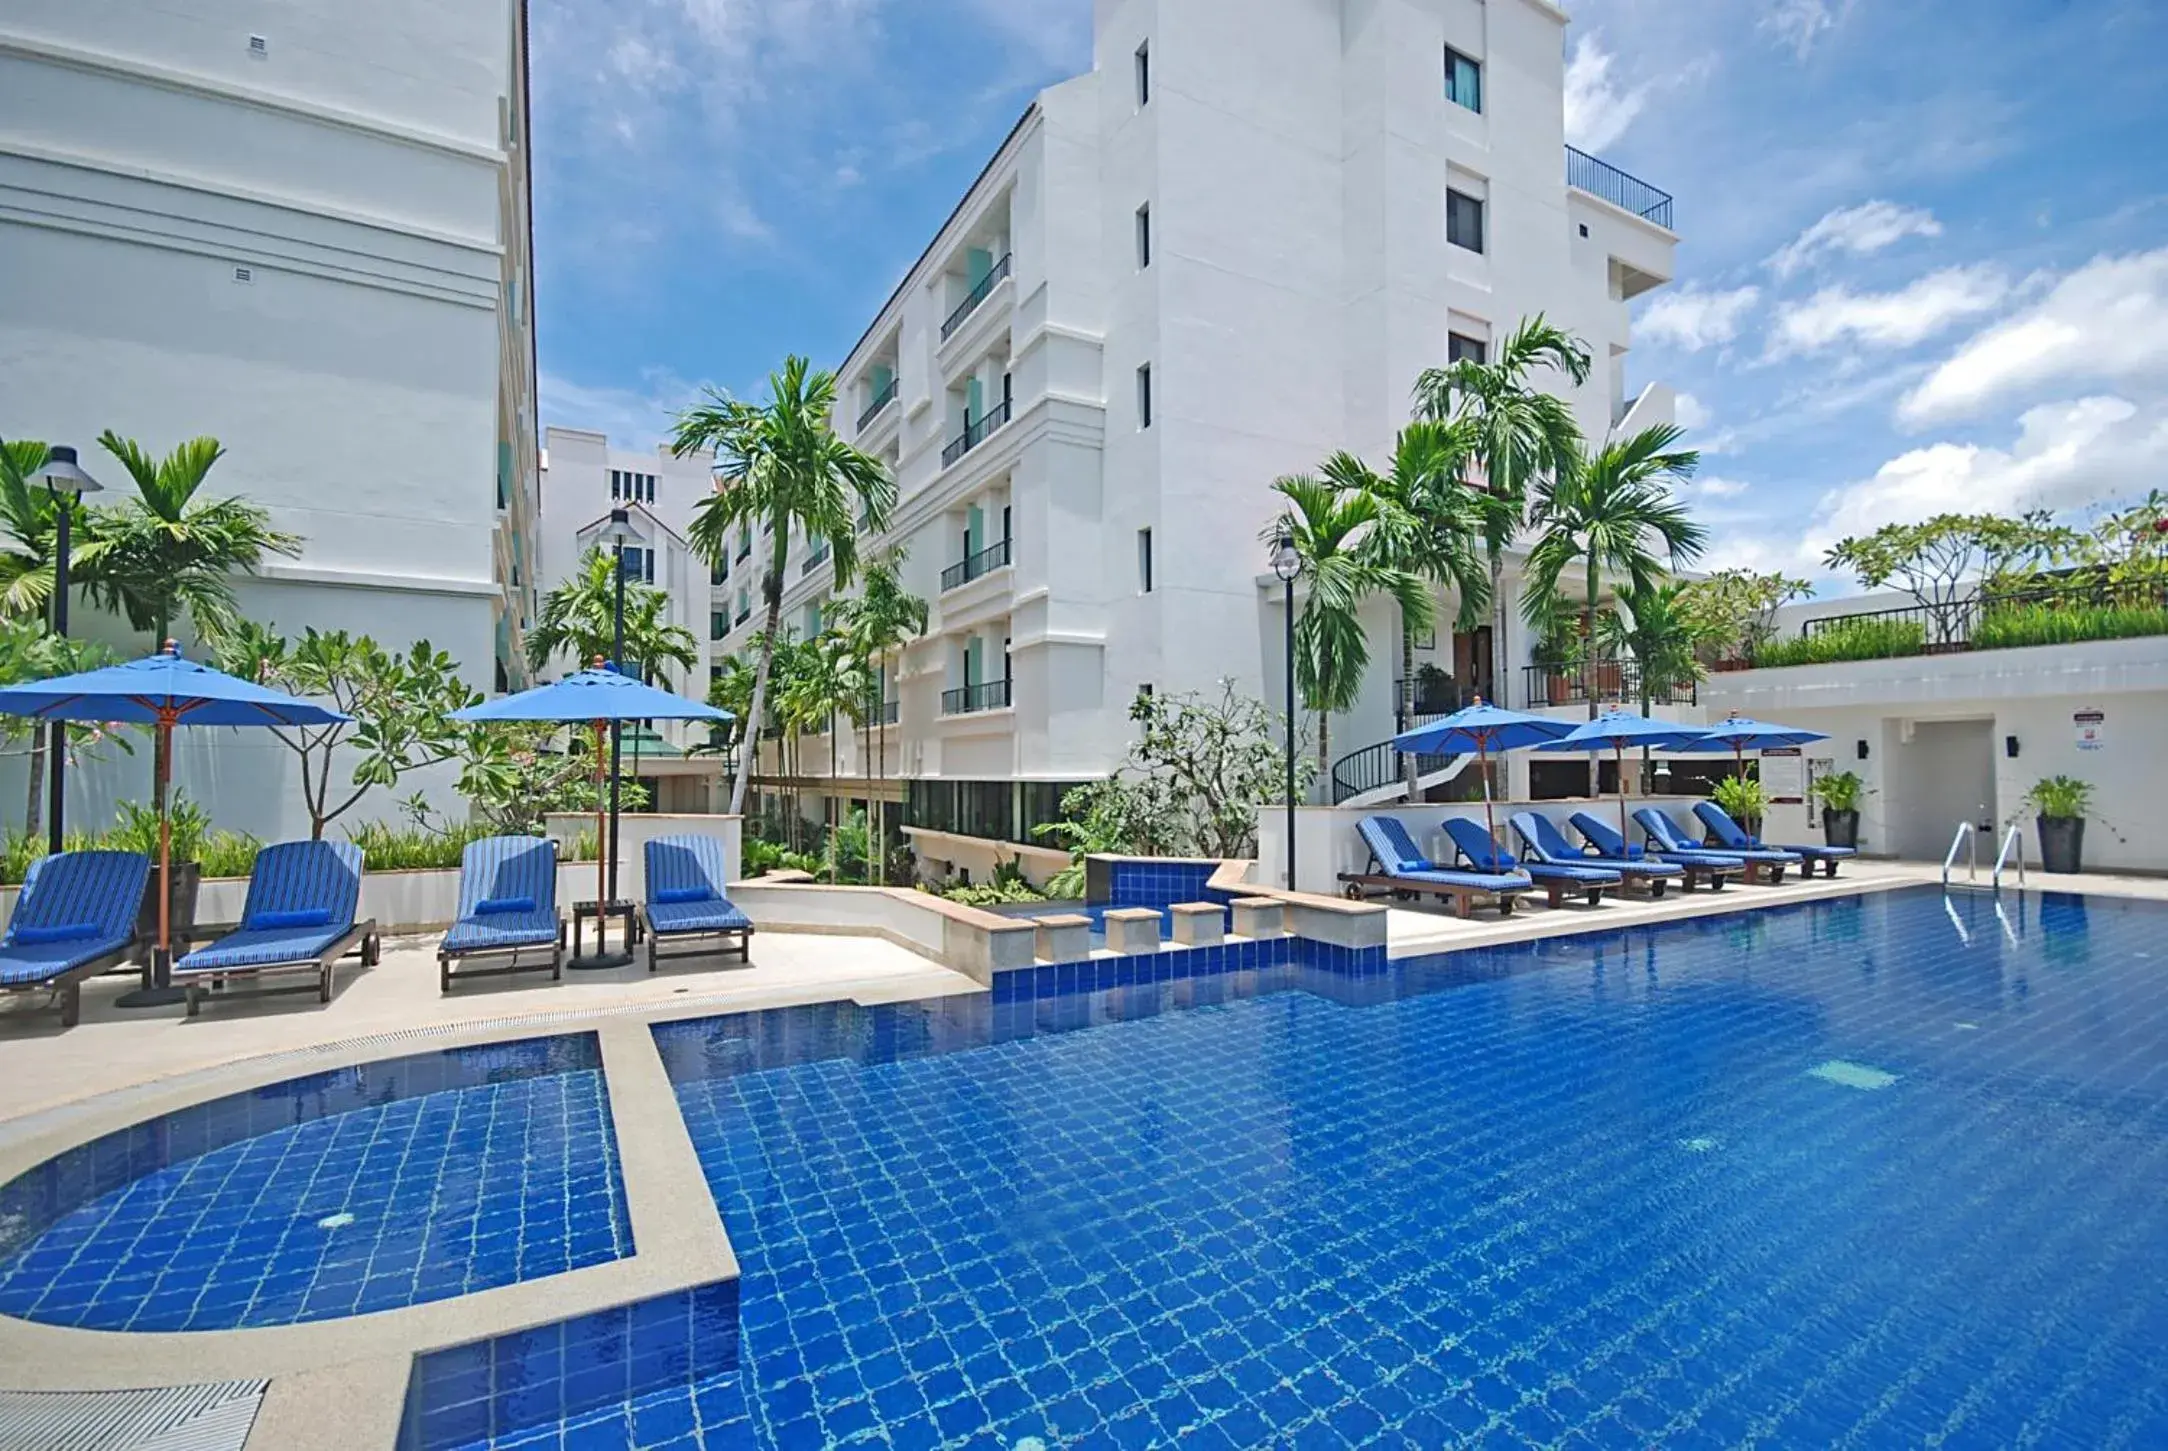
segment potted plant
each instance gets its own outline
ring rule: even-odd
[[[1869,790],[1856,772],[1844,771],[1825,775],[1813,784],[1812,795],[1820,802],[1823,828],[1827,844],[1833,847],[1857,848],[1860,803]]]
[[[1554,624],[1539,639],[1531,651],[1531,663],[1544,674],[1547,703],[1554,706],[1565,704],[1569,701],[1580,657],[1579,640],[1566,630]]]
[[[2037,781],[2020,805],[2034,809],[2044,871],[2071,875],[2081,871],[2084,829],[2092,804],[2093,789],[2089,783],[2069,775],[2056,775]]]
[[[176,789],[169,802],[169,855],[173,872],[168,904],[171,939],[178,951],[184,951],[195,924],[202,873],[201,854],[210,829],[207,813]],[[137,928],[141,942],[156,943],[159,924],[159,822],[154,809],[123,801],[119,806],[120,820],[105,842],[114,849],[140,852],[152,859],[152,867],[139,910]]]
[[[1767,810],[1767,799],[1762,784],[1757,780],[1741,776],[1728,776],[1718,782],[1711,793],[1712,800],[1746,831],[1750,837],[1758,839],[1762,820]]]

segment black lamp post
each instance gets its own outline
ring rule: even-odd
[[[1288,890],[1294,890],[1296,883],[1296,779],[1294,722],[1296,714],[1294,582],[1302,571],[1302,562],[1288,530],[1284,526],[1276,536],[1271,561],[1273,572],[1283,583],[1285,681],[1286,849]]]
[[[56,521],[55,577],[53,591],[53,630],[56,637],[65,638],[68,632],[68,616],[70,536],[73,511],[81,495],[101,490],[101,486],[79,466],[77,450],[70,446],[52,446],[45,467],[31,477],[45,484],[55,503]],[[63,849],[66,724],[51,721],[42,727],[47,735],[49,784],[48,853],[58,855]]]

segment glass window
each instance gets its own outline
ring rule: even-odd
[[[1149,267],[1151,263],[1151,232],[1150,209],[1148,204],[1139,206],[1135,214],[1137,266],[1141,270]]]
[[[1137,531],[1137,566],[1140,593],[1150,593],[1153,589],[1153,548],[1152,529],[1147,528]]]
[[[1449,48],[1445,51],[1446,95],[1449,100],[1473,112],[1482,112],[1481,81],[1481,68],[1479,62]]]
[[[620,471],[612,469],[610,473],[611,497],[613,501],[620,499],[622,475]]]
[[[1479,253],[1484,252],[1484,203],[1479,199],[1449,188],[1447,195],[1447,225],[1448,241],[1452,244]]]
[[[1147,364],[1137,368],[1137,403],[1139,426],[1142,430],[1152,427],[1153,416],[1152,367]]]
[[[1140,109],[1149,103],[1151,94],[1150,56],[1148,41],[1138,47],[1135,53],[1135,74],[1136,104]]]
[[[1457,332],[1449,333],[1448,362],[1468,361],[1483,365],[1487,360],[1487,344],[1482,340]]]

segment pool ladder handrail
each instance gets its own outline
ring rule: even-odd
[[[1999,892],[2003,872],[2006,864],[2013,856],[2016,864],[2018,885],[2022,888],[2026,880],[2022,828],[2014,824],[2008,829],[1997,855],[1991,874],[1991,886]]]
[[[1960,822],[1954,835],[1942,867],[1942,881],[1945,888],[1950,884],[1952,869],[1960,848],[1970,839],[1973,848],[1968,861],[1968,882],[1977,882],[1977,842],[1978,828],[1974,821],[1967,819]]]

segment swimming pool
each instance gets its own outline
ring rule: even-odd
[[[739,1258],[743,1390],[757,1445],[1087,1445],[1448,1444],[1473,1436],[1544,1445],[1912,1444],[2168,1445],[2168,1298],[2155,1293],[2168,1226],[2168,907],[2065,896],[1956,899],[1910,890],[1341,971],[1298,965],[1069,994],[865,1009],[822,1007],[662,1027],[656,1035]],[[629,1421],[621,1444],[659,1446]]]
[[[300,1078],[194,1107],[85,1144],[0,1187],[0,1312],[43,1323],[105,1330],[190,1331],[278,1325],[401,1308],[627,1256],[632,1244],[596,1039],[589,1034],[409,1056]]]

